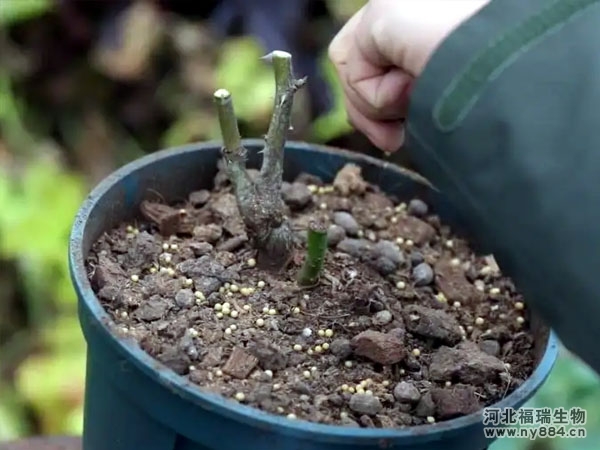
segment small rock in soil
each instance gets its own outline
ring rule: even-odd
[[[408,371],[414,372],[416,372],[412,374],[414,379],[417,371],[418,373],[421,369],[421,365],[417,359],[416,357],[415,357],[411,354],[409,354],[405,360],[404,365]]]
[[[410,255],[410,261],[412,266],[414,267],[424,262],[424,257],[422,253],[418,251],[412,251]]]
[[[328,246],[334,247],[346,237],[344,229],[338,225],[332,224],[328,229],[327,234]]]
[[[214,367],[219,366],[223,355],[223,347],[212,347],[208,349],[201,362],[201,367],[206,368]]]
[[[393,235],[402,237],[405,239],[409,239],[418,245],[423,245],[433,240],[436,234],[436,230],[429,224],[416,217],[410,216],[407,216],[399,218],[398,223],[390,227]]]
[[[406,329],[410,332],[423,337],[434,339],[449,345],[454,345],[462,340],[462,333],[459,324],[455,318],[444,311],[425,307],[420,305],[409,305],[403,310]]]
[[[360,425],[355,421],[349,417],[345,417],[341,419],[341,425],[343,426],[356,428],[360,428]]]
[[[421,395],[419,391],[412,383],[403,381],[397,384],[394,389],[393,394],[396,400],[402,403],[415,403],[419,401],[421,397]]]
[[[498,325],[493,327],[488,330],[485,334],[486,339],[491,339],[496,340],[503,343],[507,341],[511,338],[512,334],[510,330],[507,326],[502,324],[503,325]]]
[[[358,356],[364,357],[382,365],[389,365],[397,363],[403,360],[406,355],[406,350],[403,342],[395,334],[383,333],[371,330],[367,330],[354,337],[351,342],[353,353]]]
[[[429,264],[422,262],[413,268],[412,272],[412,276],[414,281],[415,286],[420,286],[418,287],[425,286],[431,284],[434,278],[434,274],[433,270]]]
[[[394,418],[399,425],[402,426],[408,426],[412,425],[413,419],[411,415],[406,412],[398,412],[394,414]]]
[[[395,428],[395,424],[393,420],[393,419],[386,415],[377,415],[376,418],[382,428]]]
[[[419,199],[412,199],[408,205],[407,212],[412,215],[418,217],[425,217],[428,213],[429,208],[427,204],[423,201]]]
[[[190,203],[195,207],[200,207],[207,203],[210,198],[211,194],[208,190],[198,190],[200,191],[195,191],[191,193],[190,193],[188,198]]]
[[[373,211],[379,214],[387,209],[391,209],[394,205],[392,201],[384,194],[379,192],[367,192],[364,197],[364,201],[367,206]]]
[[[419,401],[415,410],[415,415],[422,418],[430,416],[434,416],[436,411],[436,406],[434,402],[432,397],[431,392],[428,392],[423,395]]]
[[[220,217],[224,228],[230,235],[235,236],[245,233],[245,227],[238,210],[237,201],[234,195],[229,193],[220,195],[211,205],[212,211]]]
[[[106,285],[117,286],[121,286],[126,276],[124,271],[119,264],[114,261],[107,256],[102,254],[100,254],[98,258],[98,262],[94,270],[92,281],[98,289],[102,289]]]
[[[313,393],[311,387],[307,384],[301,381],[297,381],[290,386],[292,390],[298,393],[308,395],[312,395]]]
[[[198,358],[199,354],[199,353],[196,347],[194,346],[192,346],[187,348],[186,352],[188,356],[191,360],[195,360]]]
[[[222,283],[218,278],[212,277],[198,277],[192,276],[196,290],[202,292],[205,296],[209,296],[213,293],[218,291],[222,284]]]
[[[227,374],[239,379],[245,379],[256,366],[258,363],[258,359],[253,355],[247,352],[242,347],[234,347],[232,352],[229,358],[223,367],[222,371]]]
[[[477,397],[475,388],[472,386],[457,386],[449,388],[435,388],[430,391],[434,404],[435,402],[436,415],[438,419],[445,420],[470,414],[479,411],[482,406]]]
[[[349,404],[349,408],[356,413],[370,415],[375,415],[380,412],[383,407],[378,397],[373,395],[363,394],[354,394],[350,399]]]
[[[464,269],[460,266],[453,265],[450,259],[445,258],[437,261],[435,265],[436,281],[438,288],[450,302],[458,301],[464,303],[470,301],[476,301],[481,299],[482,294],[467,280]]]
[[[175,347],[168,347],[158,354],[157,359],[176,373],[180,375],[187,373],[191,361],[185,353],[181,352]]]
[[[312,195],[306,184],[295,182],[290,184],[286,183],[282,186],[282,196],[285,202],[289,205],[291,209],[296,210],[302,209],[308,205],[312,200]]]
[[[287,367],[288,363],[288,355],[283,352],[276,344],[265,341],[259,341],[250,345],[249,350],[258,359],[258,363],[263,370],[281,370]]]
[[[381,326],[381,325],[385,325],[389,323],[393,320],[393,316],[391,312],[387,310],[383,310],[378,312],[373,316],[373,324]]]
[[[360,167],[354,164],[347,164],[338,172],[334,180],[333,185],[343,196],[347,196],[352,193],[357,194],[361,194],[365,192],[367,188],[367,184],[362,177]]]
[[[364,427],[367,428],[373,428],[376,426],[372,418],[367,415],[362,415],[359,419],[360,424]]]
[[[195,299],[193,291],[189,289],[182,289],[177,292],[175,299],[175,303],[181,308],[188,308],[194,305]]]
[[[207,242],[194,242],[189,244],[189,247],[192,251],[195,256],[198,257],[205,255],[209,253],[213,250],[214,246]]]
[[[352,206],[351,211],[352,215],[363,228],[369,228],[373,226],[377,219],[379,215],[373,213],[372,209],[366,205],[356,204]]]
[[[399,340],[404,341],[406,332],[404,326],[403,321],[399,316],[393,324],[394,328],[391,329],[387,332],[389,333],[396,336]],[[402,326],[397,326],[400,325]]]
[[[128,249],[126,261],[125,263],[128,267],[140,269],[149,267],[152,263],[156,261],[161,251],[161,246],[156,237],[145,231],[143,231],[136,235],[132,246]]]
[[[381,256],[377,258],[370,263],[373,268],[383,276],[389,275],[393,273],[397,270],[398,266],[393,261],[386,257]]]
[[[224,266],[224,267],[228,267],[237,262],[237,256],[232,253],[228,251],[224,250],[223,251],[219,251],[215,256],[215,261]]]
[[[114,307],[120,307],[125,304],[122,286],[114,284],[106,284],[103,288],[99,290],[97,294],[99,298],[108,302]]]
[[[160,319],[165,316],[169,308],[167,300],[159,296],[153,296],[146,301],[135,311],[134,316],[138,319],[144,321],[154,321]]]
[[[350,341],[347,339],[339,338],[333,340],[330,345],[330,349],[331,353],[341,359],[344,359],[348,357],[352,354],[352,349]]]
[[[351,236],[356,236],[360,230],[360,226],[352,215],[344,211],[334,212],[334,223],[339,226],[343,228],[346,233]]]
[[[272,392],[272,385],[264,383],[258,386],[252,391],[251,396],[256,402],[262,402],[266,400],[270,399]]]
[[[373,248],[372,253],[377,257],[384,257],[390,260],[397,266],[402,265],[405,261],[405,257],[403,253],[396,244],[390,241],[386,240],[380,240]]]
[[[336,246],[337,250],[358,258],[362,257],[370,251],[372,247],[372,243],[364,239],[344,239]]]
[[[160,273],[146,275],[143,280],[143,284],[141,286],[143,295],[149,297],[156,295],[167,297],[172,296],[181,286],[181,281],[173,278],[167,277]]]
[[[194,237],[199,241],[203,242],[207,242],[213,244],[220,239],[223,233],[222,227],[216,224],[207,224],[205,225],[199,225],[193,228],[193,233]]]
[[[185,261],[177,265],[176,270],[193,279],[196,278],[209,277],[222,279],[225,278],[233,278],[233,273],[225,269],[223,265],[208,255],[203,256],[192,260]]]
[[[493,340],[484,340],[479,343],[479,348],[484,352],[492,356],[497,356],[500,352],[500,345],[497,341]]]
[[[500,373],[505,370],[503,362],[493,356],[487,354],[480,350],[476,343],[466,341],[453,348],[444,346],[437,350],[432,356],[429,368],[429,373],[432,380],[437,381],[450,381],[457,380],[467,384],[477,385],[481,385],[496,379]]]
[[[327,400],[331,405],[338,406],[342,406],[344,403],[344,399],[338,394],[331,394],[327,396]]]

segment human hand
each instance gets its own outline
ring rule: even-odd
[[[396,151],[404,141],[403,122],[407,114],[409,94],[413,82],[421,73],[435,50],[448,35],[491,0],[371,0],[350,19],[330,44],[329,56],[337,70],[344,92],[349,121],[369,138],[374,145],[386,152]]]

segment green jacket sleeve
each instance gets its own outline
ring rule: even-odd
[[[511,276],[529,304],[557,333],[564,344],[596,370],[600,369],[600,0],[498,0],[491,3],[452,34],[437,50],[414,87],[407,123],[407,150],[419,170],[437,186],[459,210],[477,242],[493,252],[506,275]]]

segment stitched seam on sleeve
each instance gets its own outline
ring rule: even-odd
[[[471,61],[464,70],[452,80],[435,106],[433,112],[433,119],[439,130],[447,132],[451,131],[458,127],[481,96],[487,84],[495,79],[507,68],[522,55],[549,35],[557,32],[569,22],[582,14],[590,7],[597,4],[600,0],[555,0],[541,11],[525,19],[487,44]]]

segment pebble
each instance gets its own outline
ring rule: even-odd
[[[223,231],[222,227],[216,224],[208,224],[204,225],[199,225],[193,228],[193,233],[194,237],[199,241],[207,242],[212,244],[222,237]]]
[[[410,255],[410,260],[411,264],[413,267],[418,265],[424,262],[424,257],[422,253],[417,251],[413,251]]]
[[[282,196],[284,200],[291,208],[296,209],[302,209],[310,203],[312,199],[312,195],[306,184],[296,182],[289,184],[285,183],[282,187]]]
[[[332,341],[329,348],[331,353],[341,359],[344,359],[348,357],[352,354],[352,350],[350,340],[346,339],[339,338]]]
[[[375,415],[380,412],[383,407],[378,397],[372,395],[362,394],[353,394],[349,402],[349,408],[353,411],[360,414],[371,415]]]
[[[147,321],[152,321],[157,320],[165,316],[169,308],[167,301],[159,296],[155,295],[142,304],[134,313],[136,318],[140,320]]]
[[[341,211],[334,213],[333,219],[335,224],[343,228],[348,235],[356,236],[360,230],[360,226],[354,217],[350,213]]]
[[[195,303],[195,297],[193,291],[189,289],[182,289],[177,292],[175,299],[175,303],[181,308],[187,308],[193,306]]]
[[[397,271],[398,265],[388,258],[383,256],[380,256],[371,262],[372,267],[379,272],[382,276],[386,276]]]
[[[367,428],[374,428],[375,426],[374,421],[369,416],[365,414],[366,415],[362,415],[359,419],[360,424],[364,427]]]
[[[434,273],[432,268],[428,263],[423,262],[414,267],[412,271],[412,275],[414,282],[415,286],[426,286],[432,283],[434,277]]]
[[[436,407],[430,392],[425,393],[419,401],[415,410],[415,415],[424,418],[430,416],[434,416]]]
[[[361,168],[355,164],[349,163],[344,166],[337,174],[334,180],[333,184],[338,191],[344,196],[347,196],[351,193],[355,193],[360,194],[364,193],[367,187],[367,184],[362,177],[361,172]]]
[[[440,419],[444,420],[466,415],[479,411],[482,406],[477,396],[476,389],[472,386],[458,386],[450,388],[435,388],[430,391],[432,399],[436,406],[436,416]]]
[[[360,258],[366,254],[372,247],[372,243],[367,240],[363,239],[350,239],[346,238],[339,242],[340,243],[336,246],[337,250],[348,254],[355,257]]]
[[[341,420],[341,424],[346,427],[360,428],[360,426],[357,422],[352,419],[348,417],[342,417]]]
[[[189,247],[192,251],[196,257],[202,256],[207,254],[209,253],[214,249],[213,245],[207,242],[194,242],[189,244]]]
[[[423,217],[427,215],[429,210],[427,204],[423,201],[419,199],[414,199],[409,202],[407,210],[408,213],[416,217]]]
[[[327,230],[327,238],[329,246],[336,246],[340,242],[346,237],[346,233],[344,229],[340,226],[333,223]]]
[[[374,326],[375,325],[385,325],[389,323],[393,320],[393,316],[391,312],[387,310],[383,310],[378,312],[374,315],[372,322],[373,321]]]
[[[405,260],[404,254],[394,242],[387,240],[380,240],[373,248],[373,254],[380,257],[384,257],[390,260],[397,265],[403,264]]]
[[[406,356],[406,350],[404,347],[404,342],[394,334],[388,333],[383,333],[371,330],[366,330],[355,336],[351,342],[352,350],[355,355],[367,358],[374,362],[384,365],[388,365],[395,364],[403,360]]]
[[[307,384],[301,381],[298,381],[293,384],[292,383],[291,389],[296,392],[300,394],[307,395],[312,395],[313,393],[311,387]]]
[[[497,356],[500,352],[500,345],[497,341],[493,340],[484,340],[479,343],[479,348],[484,352],[492,356]]]
[[[396,400],[402,403],[415,403],[419,401],[421,397],[419,390],[411,383],[403,381],[397,384],[394,389],[393,394]]]
[[[409,332],[428,339],[433,339],[447,345],[454,345],[458,343],[462,340],[462,334],[460,325],[454,317],[442,310],[430,308],[417,304],[413,304],[405,307],[403,311],[406,328]]]
[[[429,367],[429,373],[431,380],[436,381],[456,380],[466,384],[477,385],[483,385],[489,380],[493,379],[505,370],[504,363],[495,357],[481,351],[476,343],[465,341],[453,348],[442,346],[432,355]]]

